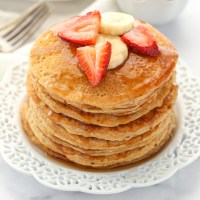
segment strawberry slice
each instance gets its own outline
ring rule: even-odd
[[[99,11],[92,11],[94,12],[90,12],[85,15],[80,17],[76,20],[75,19],[74,24],[68,23],[71,25],[67,27],[63,27],[63,30],[58,33],[58,36],[64,40],[75,43],[75,44],[84,45],[92,45],[96,43],[96,41],[98,34],[100,24],[101,16]]]
[[[93,87],[98,85],[105,74],[109,64],[111,55],[111,43],[107,41],[104,42],[100,43],[98,43],[95,47],[91,47],[89,46],[77,48],[77,56],[79,64],[81,68],[85,73],[87,77],[88,80]]]
[[[139,25],[135,27],[129,32],[124,34],[121,38],[123,41],[125,43],[130,47],[136,52],[146,55],[151,56],[158,56],[159,52],[157,44],[153,36],[147,28],[143,26]]]
[[[51,27],[50,30],[51,30],[56,33],[59,34],[57,33],[62,32],[64,31],[73,25],[77,19],[81,18],[79,17],[75,16],[77,17],[71,17],[71,18],[67,20],[56,24]]]

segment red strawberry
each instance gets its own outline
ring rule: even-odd
[[[138,52],[145,55],[152,56],[157,56],[159,53],[158,47],[156,41],[155,41],[153,36],[147,28],[143,26],[139,25],[135,27],[129,32],[124,34],[121,38],[124,42],[125,43],[129,46],[136,52]]]
[[[87,77],[89,82],[90,82],[91,86],[96,86],[98,85],[105,74],[109,64],[111,55],[111,43],[107,41],[105,42],[99,43],[94,47],[87,46],[85,47],[81,47],[77,49],[77,56],[79,64],[81,68],[85,73]]]
[[[73,25],[77,19],[81,18],[79,17],[75,16],[77,17],[71,17],[71,18],[67,20],[54,25],[50,28],[53,32],[58,33],[64,31]]]
[[[70,27],[69,25],[67,29],[66,26],[63,30],[58,33],[58,36],[65,40],[81,45],[92,45],[96,43],[96,39],[98,35],[98,32],[100,24],[101,16],[99,11],[92,11],[94,12],[90,12],[85,15],[80,17],[72,24],[70,22]]]

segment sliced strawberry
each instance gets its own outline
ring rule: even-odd
[[[111,43],[107,41],[106,42],[98,43],[95,47],[91,47],[89,46],[77,48],[77,56],[79,64],[81,68],[85,73],[89,82],[90,82],[91,86],[96,86],[98,85],[105,74],[109,64],[111,55]]]
[[[151,56],[157,56],[159,53],[158,47],[156,41],[155,41],[153,36],[147,28],[143,26],[139,25],[135,27],[129,32],[124,34],[121,38],[124,42],[136,52],[146,55]]]
[[[98,37],[98,32],[100,24],[101,16],[99,11],[92,11],[94,12],[90,12],[85,15],[80,17],[72,25],[70,22],[70,26],[67,27],[58,33],[58,36],[65,40],[72,42],[76,44],[83,45],[92,45],[96,43],[97,35]]]
[[[51,30],[56,33],[62,32],[67,30],[65,29],[68,29],[74,24],[76,20],[80,18],[81,17],[77,17],[78,16],[74,17],[71,17],[71,18],[67,20],[54,25],[49,29]]]

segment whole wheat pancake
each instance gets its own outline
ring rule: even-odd
[[[112,70],[108,70],[103,80],[98,86],[94,88],[90,86],[85,76],[78,65],[76,54],[76,50],[77,46],[70,43],[61,41],[56,34],[50,30],[47,31],[42,34],[35,43],[31,51],[30,58],[30,71],[32,75],[45,89],[49,95],[60,102],[67,103],[88,112],[94,107],[99,109],[99,111],[114,108],[125,108],[131,105],[135,105],[150,95],[169,79],[175,66],[178,56],[174,47],[170,41],[155,29],[149,25],[144,23],[154,36],[159,47],[160,53],[157,57],[144,56],[130,51],[128,59],[122,66]]]
[[[27,88],[29,96],[35,96],[34,92],[40,99],[40,100],[56,113],[60,113],[71,118],[75,119],[84,123],[97,125],[102,126],[112,127],[117,126],[122,124],[126,124],[130,122],[135,120],[148,112],[156,107],[158,107],[162,106],[163,102],[163,101],[169,93],[171,88],[173,87],[172,84],[172,78],[157,92],[156,93],[155,98],[148,99],[148,101],[143,105],[138,108],[134,113],[129,115],[117,116],[109,114],[100,114],[88,113],[72,107],[72,106],[64,104],[51,98],[46,92],[42,86],[36,82],[32,83],[31,78],[30,76],[27,80]]]
[[[32,82],[32,84],[34,87],[35,91],[40,98],[42,99],[44,98],[49,102],[54,101],[50,104],[63,105],[62,108],[70,107],[72,109],[74,108],[75,110],[80,111],[83,113],[87,113],[88,115],[90,114],[95,116],[95,114],[100,114],[98,115],[104,114],[103,116],[105,116],[106,113],[108,115],[119,116],[123,116],[132,114],[137,112],[142,106],[143,108],[145,104],[149,104],[157,98],[158,92],[161,96],[161,94],[166,92],[167,88],[169,89],[170,83],[172,84],[172,78],[168,81],[161,87],[160,88],[145,99],[142,100],[144,101],[137,102],[137,104],[136,105],[130,104],[130,106],[128,107],[122,108],[112,108],[109,110],[101,110],[100,113],[98,108],[92,107],[92,112],[86,112],[76,107],[69,104],[63,103],[56,100],[52,98],[42,86],[32,77],[29,78],[32,80],[27,82]],[[47,100],[51,99],[50,100],[50,101]]]
[[[80,167],[87,171],[88,170],[87,168],[93,168],[100,170],[103,169],[109,169],[131,164],[134,163],[136,163],[147,158],[148,158],[154,154],[155,154],[163,148],[170,138],[172,134],[167,137],[164,139],[163,139],[161,143],[155,146],[155,148],[150,151],[142,157],[132,160],[128,162],[120,163],[114,165],[108,166],[95,167],[91,166],[85,166],[81,165],[70,160],[64,155],[58,153],[50,149],[46,146],[43,145],[33,134],[27,123],[24,123],[23,126],[24,130],[25,130],[27,135],[33,143],[37,145],[43,152],[54,159],[58,160],[65,163],[70,164],[74,166]]]
[[[37,145],[41,144],[52,151],[62,155],[73,162],[77,163],[81,165],[93,167],[100,167],[100,168],[108,166],[122,165],[128,163],[135,161],[133,160],[138,160],[141,158],[145,157],[145,155],[152,151],[154,152],[156,146],[160,146],[161,143],[162,145],[168,140],[171,135],[175,125],[174,121],[174,117],[172,117],[171,121],[169,124],[168,128],[164,131],[163,130],[162,134],[153,141],[143,147],[140,147],[133,150],[127,151],[121,153],[105,156],[89,156],[71,148],[68,148],[56,143],[51,139],[47,137],[41,132],[39,131],[33,132],[30,128],[26,120],[25,113],[24,115],[24,110],[23,108],[21,113],[22,119],[22,123],[25,130],[32,140],[33,141],[37,141],[38,139]]]
[[[141,147],[143,147],[154,141],[158,138],[162,136],[163,132],[165,132],[169,124],[171,118],[169,117],[168,117],[163,127],[161,126],[155,128],[151,131],[146,134],[143,135],[138,137],[134,140],[128,142],[126,141],[125,140],[124,144],[118,147],[118,146],[111,147],[106,149],[107,148],[97,149],[99,145],[97,145],[95,149],[85,149],[75,145],[73,145],[62,140],[57,137],[51,135],[49,131],[48,133],[47,130],[38,125],[34,120],[30,118],[28,122],[30,127],[35,134],[37,135],[38,131],[39,132],[44,136],[42,137],[46,137],[59,145],[63,145],[62,146],[67,148],[71,148],[77,151],[86,155],[93,156],[103,156],[112,155],[135,149]],[[88,143],[84,142],[79,144],[83,145]],[[96,140],[95,144],[98,144],[98,140],[97,142]],[[90,138],[85,139],[90,141]]]
[[[145,115],[134,121],[127,124],[122,125],[115,127],[104,127],[90,124],[86,124],[60,114],[55,113],[47,106],[36,96],[31,96],[30,100],[30,104],[37,112],[53,121],[54,123],[59,125],[66,129],[67,132],[74,134],[81,135],[85,137],[93,137],[101,139],[117,141],[127,140],[138,135],[142,134],[147,131],[154,127],[164,119],[170,111],[175,101],[177,94],[177,88],[175,85],[170,93],[165,99],[162,106],[154,109]]]
[[[75,149],[85,153],[85,152],[92,153],[92,155],[106,155],[118,152],[118,153],[123,151],[132,149],[143,146],[151,140],[156,138],[168,125],[171,118],[172,112],[169,112],[166,118],[155,127],[141,135],[134,137],[129,140],[121,141],[115,141],[103,140],[91,137],[85,137],[68,133],[67,131],[60,126],[55,124],[51,121],[46,118],[33,110],[32,110],[30,106],[27,106],[26,111],[26,117],[33,131],[37,133],[38,127],[42,133],[48,137],[52,139],[56,142],[63,145],[63,146],[72,147]]]

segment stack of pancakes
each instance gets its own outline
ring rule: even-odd
[[[173,109],[174,104],[177,94],[177,87],[174,83],[175,79],[175,74],[174,70],[178,56],[176,51],[171,42],[155,29],[148,24],[144,24],[153,34],[159,47],[160,52],[159,56],[155,57],[144,56],[130,51],[127,59],[124,64],[115,69],[108,70],[101,83],[96,87],[91,87],[88,82],[86,77],[79,67],[76,55],[76,46],[70,43],[61,41],[58,37],[55,29],[50,29],[43,33],[35,43],[31,51],[30,58],[30,66],[27,78],[27,98],[21,109],[21,117],[23,127],[30,140],[42,149],[47,154],[65,161],[75,163],[79,165],[97,168],[104,168],[117,166],[135,162],[150,156],[159,150],[169,139],[172,135],[176,124]]]

